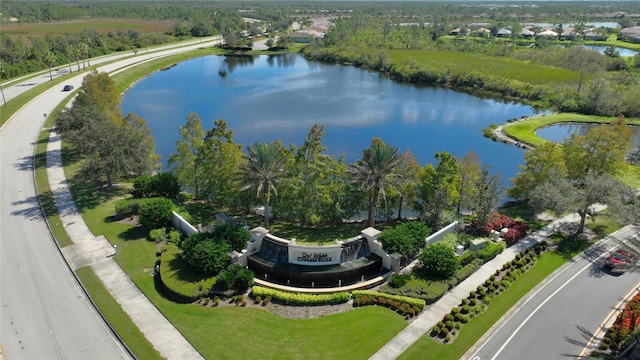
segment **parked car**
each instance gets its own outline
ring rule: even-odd
[[[63,87],[63,91],[70,91],[74,89],[74,86],[72,85],[66,85]]]
[[[603,261],[603,267],[608,270],[615,273],[621,273],[633,267],[636,263],[638,259],[637,255],[631,252],[626,250],[619,249],[610,253],[608,257]]]

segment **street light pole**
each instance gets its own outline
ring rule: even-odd
[[[2,95],[4,106],[6,109],[6,99],[3,90],[1,81],[0,84],[0,91]],[[4,68],[1,68],[0,71],[0,76],[1,74],[0,81],[4,79],[4,75],[5,71]]]

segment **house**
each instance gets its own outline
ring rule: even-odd
[[[576,31],[574,27],[566,27],[560,35],[560,40],[575,40],[579,39],[581,34],[580,33]]]
[[[496,37],[507,38],[511,37],[512,33],[512,31],[508,29],[504,28],[500,28],[496,34]]]
[[[479,37],[489,37],[491,36],[491,32],[490,29],[487,29],[483,27],[477,29],[474,34]]]
[[[555,39],[558,37],[558,33],[554,31],[550,30],[546,30],[539,32],[536,36],[536,38],[551,39]]]
[[[525,28],[523,28],[520,33],[520,35],[522,38],[529,39],[533,38],[535,35],[535,34],[532,30]]]
[[[309,32],[303,31],[295,31],[288,34],[287,33],[287,37],[291,38],[296,43],[310,43],[313,38],[313,37]]]
[[[469,35],[470,31],[470,29],[466,28],[457,28],[450,31],[450,35],[459,36],[464,36]]]
[[[602,28],[589,28],[584,30],[584,39],[586,40],[597,41],[606,41],[608,37],[608,34],[606,29]]]
[[[617,39],[620,40],[627,41],[633,43],[640,43],[640,26],[632,26],[634,27],[625,28],[620,30]]]

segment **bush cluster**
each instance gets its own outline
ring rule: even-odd
[[[393,274],[389,277],[388,282],[389,286],[393,288],[399,288],[405,285],[410,279],[410,275],[408,274]]]
[[[422,266],[422,270],[429,276],[444,278],[451,278],[460,267],[459,258],[455,255],[455,251],[446,245],[437,243],[428,246],[424,249],[419,258]]]
[[[255,298],[259,296],[262,298],[269,298],[276,302],[288,305],[327,305],[345,303],[352,297],[348,292],[339,292],[328,294],[318,294],[296,293],[286,292],[259,286],[253,286],[251,295]]]
[[[223,291],[234,289],[235,291],[243,292],[253,285],[254,279],[254,273],[250,270],[244,268],[237,264],[232,264],[218,274],[216,280],[215,287]]]
[[[139,205],[139,221],[141,225],[150,230],[161,228],[168,226],[173,214],[173,203],[170,199],[164,198],[148,198],[142,200]]]
[[[410,258],[416,255],[425,245],[425,239],[429,232],[429,228],[422,222],[418,221],[404,222],[392,229],[386,230],[380,234],[379,239],[387,253],[398,253],[405,257]]]
[[[141,198],[164,197],[171,199],[175,199],[180,192],[181,188],[177,178],[173,173],[167,172],[161,173],[154,176],[144,175],[137,177],[134,181],[134,188],[129,192],[136,198]]]
[[[118,218],[121,219],[132,216],[137,215],[139,211],[140,203],[142,199],[131,198],[129,199],[122,199],[117,201],[115,205],[115,211]]]
[[[243,249],[250,237],[249,231],[240,226],[231,224],[219,224],[210,232],[191,234],[187,239],[182,242],[182,255],[185,260],[191,267],[204,272],[212,274],[216,274],[225,269],[230,260],[228,254],[233,250],[237,251]]]
[[[421,302],[416,299],[400,296],[395,296],[384,293],[372,291],[354,291],[353,296],[354,300],[352,304],[356,307],[372,305],[377,305],[386,307],[398,313],[406,318],[414,317],[421,312],[425,305],[424,301]]]

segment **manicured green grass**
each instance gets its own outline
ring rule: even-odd
[[[500,77],[534,85],[545,85],[554,86],[575,83],[579,77],[577,72],[561,68],[527,63],[512,58],[491,56],[482,54],[463,52],[428,50],[389,50],[389,59],[393,62],[400,64],[411,62],[426,69],[450,72],[454,74],[465,74],[471,72],[489,76]]]
[[[479,339],[494,324],[533,287],[562,265],[566,261],[563,257],[553,253],[545,253],[539,259],[535,266],[512,283],[510,287],[498,296],[493,298],[487,310],[483,313],[471,319],[468,323],[463,325],[457,338],[451,344],[444,344],[432,339],[428,334],[421,338],[399,357],[399,359],[436,359],[441,360],[452,359],[461,359],[465,352],[469,350]]]
[[[538,129],[555,124],[568,122],[581,123],[608,123],[616,118],[570,113],[561,113],[555,114],[538,116],[519,121],[505,125],[503,131],[508,135],[519,140],[537,146],[547,141],[534,134]],[[626,118],[628,124],[640,125],[640,118]]]
[[[172,290],[181,294],[192,297],[199,295],[211,288],[215,284],[216,276],[209,276],[196,271],[187,264],[180,256],[181,250],[175,245],[170,243],[162,247],[162,264],[160,270],[162,279],[165,285]]]
[[[53,194],[50,187],[46,171],[46,149],[50,131],[45,129],[40,133],[34,156],[34,162],[36,190],[38,192],[39,200],[52,233],[60,248],[73,244],[71,240],[63,226],[55,204]],[[51,123],[47,121],[46,127]]]
[[[141,359],[163,359],[153,347],[138,328],[102,284],[91,268],[87,266],[76,270],[76,273],[93,300],[119,336],[125,339],[128,347]]]

